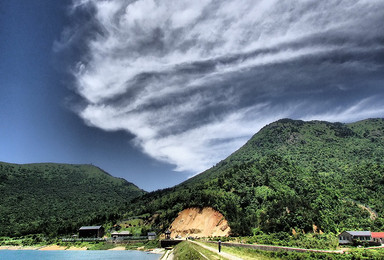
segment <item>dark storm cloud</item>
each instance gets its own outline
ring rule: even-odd
[[[136,135],[136,145],[150,156],[176,165],[178,170],[196,172],[206,169],[234,151],[265,124],[283,117],[337,121],[351,121],[369,117],[381,117],[384,111],[383,99],[384,31],[384,2],[355,0],[335,1],[222,1],[209,0],[189,1],[172,0],[102,1],[75,0],[72,9],[74,15],[85,12],[85,23],[75,23],[62,37],[71,39],[71,43],[64,41],[57,43],[58,49],[68,46],[72,49],[81,47],[82,53],[78,57],[74,71],[76,90],[87,103],[78,113],[88,124],[107,130],[124,130]]]

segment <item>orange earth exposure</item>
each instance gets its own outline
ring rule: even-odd
[[[227,221],[221,213],[209,207],[201,209],[197,208],[189,208],[184,210],[179,213],[177,218],[173,221],[169,229],[171,232],[171,237],[174,238],[180,236],[184,238],[190,236],[195,237],[199,237],[228,236],[230,232],[230,228]]]

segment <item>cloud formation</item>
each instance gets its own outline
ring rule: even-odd
[[[384,110],[384,69],[384,2],[380,0],[352,0],[324,1],[306,0],[288,1],[266,0],[253,1],[181,0],[114,0],[74,0],[70,14],[78,19],[63,33],[62,40],[54,44],[57,50],[68,48],[77,51],[73,74],[75,78],[75,89],[85,102],[78,112],[87,124],[109,131],[124,130],[135,135],[134,143],[144,152],[152,157],[176,165],[175,170],[197,173],[210,167],[237,149],[264,125],[284,117],[348,122],[369,117],[382,117]]]

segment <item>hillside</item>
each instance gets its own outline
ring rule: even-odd
[[[384,229],[384,119],[370,119],[350,124],[333,123],[318,121],[305,122],[297,120],[283,119],[268,125],[255,134],[244,146],[214,167],[175,187],[151,193],[136,199],[131,209],[134,214],[155,214],[157,223],[160,228],[166,228],[182,209],[193,207],[212,207],[222,213],[228,221],[233,234],[248,235],[255,231],[273,232],[299,230],[307,231],[320,230],[327,232],[337,232],[344,229],[370,229],[375,230]],[[372,218],[372,211],[376,217]]]
[[[33,164],[19,165],[0,162],[0,236],[17,236],[25,234],[42,233],[49,235],[54,235],[73,232],[83,225],[98,224],[103,223],[109,218],[113,218],[122,208],[126,207],[131,199],[145,193],[137,187],[123,179],[113,177],[99,168],[89,165],[43,164]]]
[[[172,223],[169,229],[171,232],[171,237],[173,238],[182,237],[184,238],[191,237],[226,236],[230,233],[230,229],[226,220],[223,215],[219,212],[209,207],[204,208],[189,208],[184,210],[179,213],[177,217]]]
[[[220,172],[235,165],[241,164],[255,160],[265,156],[273,154],[278,155],[302,167],[313,171],[322,172],[332,172],[336,170],[341,170],[346,164],[351,165],[359,165],[363,163],[384,163],[384,119],[369,119],[350,124],[335,123],[331,123],[323,121],[311,121],[307,122],[299,120],[283,119],[267,125],[256,134],[242,147],[237,151],[214,167],[187,181],[196,181],[209,175],[215,175],[216,172]]]

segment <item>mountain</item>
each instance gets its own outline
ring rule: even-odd
[[[299,230],[306,232],[310,231],[337,232],[344,229],[364,229],[379,230],[384,228],[384,119],[369,119],[349,124],[314,121],[307,122],[298,120],[283,119],[266,126],[257,133],[241,148],[212,168],[172,188],[149,193],[134,200],[131,209],[133,215],[146,214],[152,216],[151,221],[157,224],[159,228],[166,228],[182,209],[193,207],[212,207],[222,213],[228,221],[234,235],[248,235],[255,231],[273,232]]]
[[[48,163],[44,164],[29,164],[21,165],[5,163],[0,163],[0,236],[17,236],[26,234],[43,233],[50,235],[54,235],[73,232],[83,225],[99,224],[115,217],[121,209],[126,207],[131,199],[145,193],[135,185],[123,179],[113,177],[97,167],[90,165],[73,165]]]

